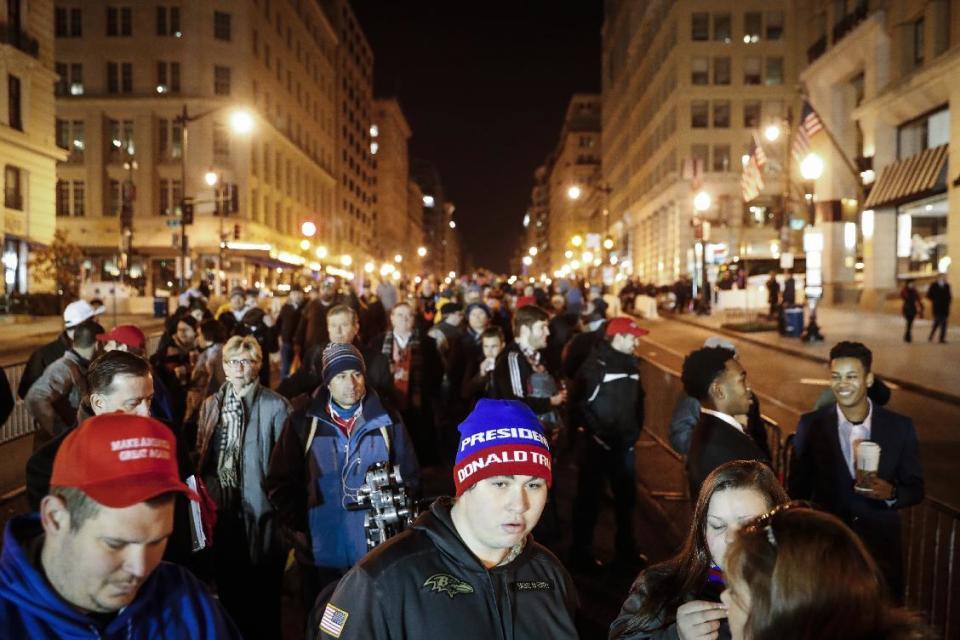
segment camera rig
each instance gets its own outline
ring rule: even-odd
[[[365,475],[365,481],[358,491],[357,502],[349,506],[349,510],[368,510],[364,519],[364,526],[368,550],[373,548],[412,525],[418,513],[415,502],[406,492],[406,488],[397,468],[387,462],[377,462],[369,467]]]

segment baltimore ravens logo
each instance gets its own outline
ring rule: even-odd
[[[457,595],[474,593],[474,589],[470,584],[450,575],[441,573],[430,576],[423,584],[424,588],[430,587],[431,591],[439,593],[445,593],[452,599]]]

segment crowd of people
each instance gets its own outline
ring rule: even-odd
[[[15,638],[281,638],[292,625],[309,638],[427,638],[442,633],[467,638],[577,638],[579,598],[570,573],[600,575],[612,566],[638,576],[609,632],[609,638],[923,638],[928,631],[899,607],[903,590],[898,510],[923,500],[924,488],[913,422],[881,406],[869,349],[860,343],[841,342],[830,352],[831,398],[800,420],[790,477],[777,479],[757,400],[734,345],[716,337],[686,356],[669,442],[686,460],[693,515],[689,533],[675,557],[650,567],[635,538],[638,442],[645,420],[640,341],[648,332],[633,317],[610,312],[630,300],[578,282],[557,282],[550,289],[480,277],[443,286],[427,277],[408,289],[386,281],[358,292],[346,281],[329,276],[307,287],[291,286],[283,300],[236,287],[220,305],[202,283],[184,293],[151,354],[143,330],[130,324],[103,329],[95,307],[81,300],[66,306],[63,334],[31,355],[18,390],[38,428],[25,476],[31,512],[9,522],[0,559],[0,636]],[[372,477],[385,477],[423,510],[405,530],[371,549]],[[614,496],[615,557],[606,563],[595,552],[594,535],[605,490]],[[571,513],[562,515],[552,488],[557,459],[565,456],[578,468]],[[859,474],[862,441],[881,446],[880,464],[869,477]],[[572,541],[562,561],[542,544],[558,541],[568,517]],[[285,585],[295,584],[298,620],[282,602]],[[392,494],[386,513],[402,520]]]

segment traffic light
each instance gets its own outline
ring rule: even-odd
[[[239,210],[239,193],[237,184],[229,184],[229,204],[228,213],[237,213]]]
[[[233,236],[235,240],[239,240],[240,238],[241,228],[240,224],[235,224],[234,227]]]
[[[184,199],[182,202],[182,211],[181,224],[186,225],[194,224],[194,210],[192,200]]]

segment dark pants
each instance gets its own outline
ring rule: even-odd
[[[941,342],[945,342],[945,336],[947,325],[948,315],[944,315],[934,314],[934,322],[928,340],[932,340],[938,328],[940,331],[940,335],[939,339]]]
[[[906,321],[906,327],[904,337],[904,342],[912,342],[912,328],[916,315],[905,315],[904,317]]]
[[[572,554],[588,554],[592,545],[593,533],[598,518],[600,502],[605,482],[609,482],[613,494],[616,523],[616,551],[618,556],[633,558],[636,553],[633,531],[633,517],[637,496],[635,469],[635,450],[622,448],[606,449],[591,436],[585,434],[581,439],[581,450],[577,491],[573,512],[573,535]]]
[[[214,535],[213,556],[215,580],[220,601],[246,640],[271,640],[281,637],[281,585],[286,558],[280,555],[253,562],[250,557],[246,532],[242,520],[234,513],[219,511]]]
[[[290,370],[294,359],[294,344],[285,342],[280,347],[281,360],[280,373],[280,379],[284,380],[288,378],[290,374]]]

